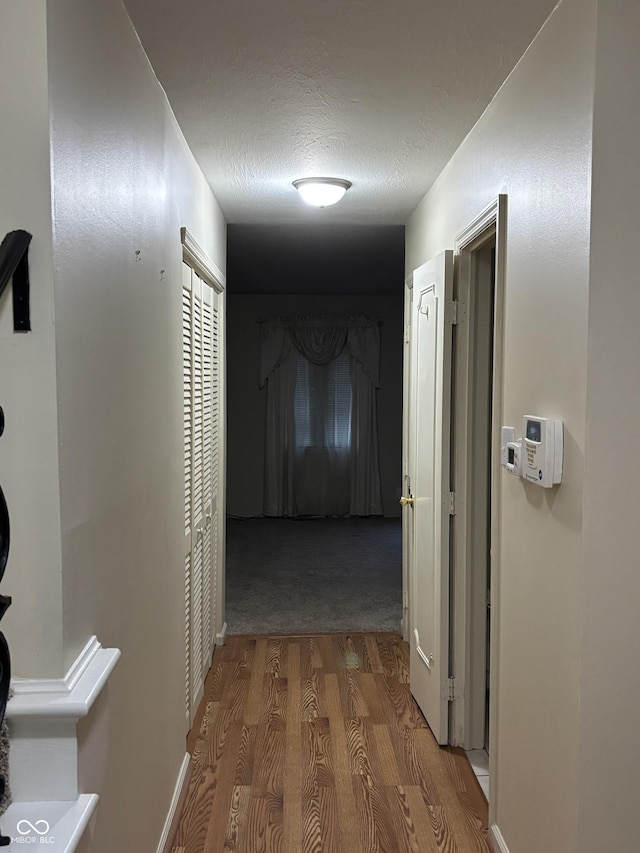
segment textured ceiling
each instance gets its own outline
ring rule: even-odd
[[[403,224],[508,75],[552,10],[555,0],[250,0],[125,0],[130,16],[187,139],[230,223],[257,224],[318,223],[376,225]],[[304,206],[290,182],[296,178],[317,174],[348,178],[354,185],[339,206],[318,211]]]

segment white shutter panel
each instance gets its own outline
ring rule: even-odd
[[[193,430],[192,425],[193,414],[192,397],[193,390],[192,383],[191,301],[191,290],[183,287],[182,295],[183,365],[183,396],[184,440],[184,484],[185,488],[184,503],[185,536],[190,536],[191,521],[192,477]]]
[[[193,408],[192,397],[193,393],[192,370],[192,310],[191,269],[183,263],[182,312],[183,389],[184,474],[184,519],[185,541],[184,566],[185,588],[185,667],[186,715],[189,722],[191,717],[191,609],[192,590],[191,585],[191,553],[192,485],[193,419]]]
[[[220,569],[221,558],[218,535],[220,522],[219,515],[219,486],[221,427],[220,410],[220,390],[221,384],[220,367],[219,294],[212,290],[212,459],[211,482],[211,519],[210,523],[212,544],[212,597],[211,604],[212,624],[214,624],[219,592],[217,585],[217,581]]]
[[[202,313],[203,309],[202,295],[203,283],[196,274],[192,271],[192,351],[193,415],[192,492],[192,610],[191,654],[192,704],[191,711],[194,715],[204,687],[203,665],[203,570],[204,473],[204,378]]]
[[[202,694],[204,685],[203,670],[203,648],[202,625],[203,599],[202,591],[203,577],[203,532],[201,527],[197,532],[193,550],[192,579],[192,635],[191,639],[192,651],[192,662],[191,673],[192,689],[191,712],[192,718],[195,713]]]
[[[213,418],[213,392],[214,376],[213,369],[214,353],[213,330],[213,291],[211,287],[203,283],[202,302],[202,349],[203,379],[203,501],[205,517],[203,540],[202,631],[203,653],[202,667],[204,678],[211,663],[210,656],[212,645],[212,574],[214,570],[212,558],[212,541],[211,530],[212,512],[211,495],[213,450],[217,440]]]
[[[220,431],[221,427],[220,420],[220,386],[221,382],[220,371],[219,326],[218,293],[212,292],[213,299],[212,312],[212,431],[213,435],[212,458],[211,489],[212,501],[214,513],[217,513],[219,481],[219,459]]]
[[[211,517],[208,513],[203,532],[203,575],[202,598],[202,638],[203,646],[202,669],[203,680],[205,679],[211,663],[212,637],[212,573],[213,569],[212,556],[212,536]]]
[[[193,453],[192,457],[193,471],[193,512],[192,516],[193,528],[198,528],[203,512],[203,374],[202,317],[201,282],[195,274],[193,276],[192,311],[193,367],[192,371],[193,393]]]
[[[191,584],[191,552],[185,556],[184,570],[185,582],[185,660],[186,668],[185,691],[186,715],[187,720],[191,723],[191,614],[191,599],[192,595]]]

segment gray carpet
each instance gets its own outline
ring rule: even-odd
[[[401,528],[399,519],[258,519],[243,520],[227,519],[226,620],[230,634],[297,633],[322,633],[356,631],[399,631],[402,612]]]

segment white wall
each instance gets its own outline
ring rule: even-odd
[[[2,308],[0,339],[2,366],[11,363],[12,379],[0,388],[11,426],[0,446],[2,479],[15,516],[15,548],[3,587],[12,594],[23,620],[10,631],[24,675],[61,675],[94,632],[104,645],[121,647],[122,657],[99,707],[81,727],[80,781],[102,794],[91,847],[93,853],[117,850],[155,851],[185,749],[184,668],[183,508],[180,227],[185,225],[221,269],[225,267],[226,228],[220,209],[192,157],[119,0],[55,0],[45,4],[17,0],[3,5],[0,61],[7,79],[16,80],[16,93],[3,111],[0,219],[5,230],[23,226],[34,232],[32,275],[34,334],[18,339],[10,333],[7,303]],[[52,248],[48,110],[51,116],[51,159],[54,224]],[[22,561],[28,563],[22,585],[8,582]],[[15,462],[5,462],[9,449],[17,454]],[[53,617],[40,620],[50,607]]]
[[[0,404],[5,411],[6,429],[0,441],[0,483],[5,493],[11,520],[11,547],[1,592],[14,598],[1,626],[9,641],[14,676],[57,677],[63,672],[61,552],[59,516],[57,426],[56,419],[52,244],[45,0],[5,0],[0,13],[0,112],[3,120],[0,135],[0,241],[8,231],[23,229],[34,235],[29,251],[32,334],[14,334],[11,290],[6,290],[0,302]]]
[[[640,760],[640,672],[638,665],[640,594],[640,526],[638,522],[640,461],[636,452],[640,414],[640,288],[638,282],[637,242],[640,217],[640,102],[637,95],[640,78],[640,7],[635,0],[599,0],[598,9],[597,66],[594,112],[591,275],[590,279],[585,500],[582,641],[582,662],[579,842],[579,853],[597,853],[604,850],[629,853],[640,848],[637,808],[638,776]]]
[[[499,602],[499,690],[497,698],[497,778],[492,779],[490,810],[511,853],[577,853],[581,630],[582,516],[587,376],[590,182],[596,7],[594,0],[566,0],[557,9],[407,225],[407,273],[455,242],[456,236],[500,193],[508,194],[508,202],[502,423],[520,426],[525,412],[563,418],[565,431],[564,484],[549,493],[504,474],[502,483]]]
[[[378,394],[379,449],[382,499],[385,516],[399,516],[398,491],[401,485],[402,417],[403,294],[395,295],[265,295],[232,293],[228,297],[228,473],[227,510],[231,515],[249,516],[262,514],[264,462],[264,441],[266,389],[258,389],[259,341],[259,327],[256,320],[281,316],[315,314],[362,314],[384,320],[381,329],[381,379]]]

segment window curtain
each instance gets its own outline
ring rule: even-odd
[[[263,511],[265,516],[332,515],[382,515],[378,453],[377,404],[376,390],[379,385],[380,342],[378,321],[361,318],[310,318],[281,318],[261,323],[259,385],[267,389],[267,403],[265,437],[265,478]],[[342,367],[332,363],[345,354],[348,358],[349,377],[351,386],[349,441],[345,440],[344,431],[330,439],[331,427],[325,425],[323,442],[296,439],[296,405],[300,413],[301,399],[296,400],[296,384],[300,377],[300,355],[309,362],[316,386],[328,389]]]

